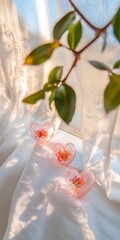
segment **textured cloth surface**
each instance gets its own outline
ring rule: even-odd
[[[65,125],[63,128],[81,135],[81,139],[60,131],[56,134],[51,143],[45,147],[41,147],[35,143],[29,133],[29,124],[34,121],[40,123],[48,121],[52,121],[55,125],[56,131],[60,122],[55,112],[50,111],[45,99],[33,106],[26,105],[22,103],[22,99],[26,96],[40,89],[47,80],[50,69],[56,66],[64,66],[63,78],[67,73],[72,65],[73,56],[70,52],[63,48],[56,50],[51,60],[39,66],[23,66],[25,57],[34,48],[45,42],[50,42],[52,38],[52,29],[56,21],[67,12],[72,9],[67,0],[3,0],[0,5],[0,120],[0,240],[29,240],[69,240],[76,240],[80,239],[91,240],[119,240],[120,230],[119,231],[120,221],[120,199],[120,150],[119,146],[120,140],[120,112],[119,108],[108,115],[105,114],[103,103],[103,93],[108,81],[108,74],[104,71],[99,71],[91,66],[87,60],[99,60],[112,67],[115,61],[119,60],[120,52],[120,45],[113,35],[113,30],[111,25],[107,31],[107,46],[104,52],[101,52],[103,41],[103,35],[88,49],[82,55],[80,61],[69,77],[68,82],[75,90],[77,96],[76,109],[74,117],[71,124],[71,129]],[[73,166],[78,169],[89,168],[94,172],[96,179],[96,183],[91,191],[82,199],[78,200],[71,198],[64,188],[61,188],[62,179],[67,169],[55,163],[51,150],[53,142],[60,142],[64,144],[68,142],[74,143],[77,149],[77,154],[73,163]],[[103,27],[114,15],[117,9],[120,5],[120,0],[97,0],[85,1],[74,0],[74,2],[84,15],[97,27]],[[78,46],[78,50],[82,49],[95,35],[94,31],[90,29],[84,21],[82,21],[83,29],[83,33],[82,38]],[[66,45],[66,32],[60,40]]]
[[[18,155],[15,154],[13,160],[11,160],[11,169],[14,163],[13,174],[14,182],[10,177],[8,183],[5,179],[10,175],[10,164],[3,167],[3,170],[0,175],[5,193],[3,201],[0,205],[0,209],[4,209],[3,213],[0,216],[0,227],[3,220],[3,216],[8,209],[8,200],[10,200],[9,191],[11,194],[11,190],[15,189],[12,199],[7,230],[3,239],[6,240],[14,239],[18,240],[27,239],[31,240],[35,239],[41,240],[45,239],[54,240],[58,239],[73,240],[81,239],[94,240],[101,239],[108,240],[119,239],[120,213],[120,205],[107,199],[104,191],[96,184],[94,186],[92,190],[85,196],[81,199],[72,198],[62,184],[62,180],[67,170],[67,168],[57,164],[53,156],[52,148],[53,142],[47,146],[40,146],[36,144],[31,155],[30,152],[32,142],[29,138],[29,144],[27,141],[24,146],[27,153],[29,148],[30,159],[26,154],[24,158],[22,153],[18,152]],[[77,150],[77,154],[73,163],[76,168],[82,168],[82,164],[81,145],[79,139],[63,132],[59,131],[53,141],[59,141],[64,144],[70,140],[76,145]],[[28,162],[16,187],[15,186],[21,171],[20,167],[25,159],[29,158]],[[14,160],[18,158],[18,162]],[[5,170],[9,171],[6,174]]]

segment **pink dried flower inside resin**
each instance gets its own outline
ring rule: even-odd
[[[79,187],[84,186],[85,182],[85,180],[81,178],[79,178],[75,176],[74,177],[72,180],[72,183],[77,187]]]
[[[61,164],[65,166],[67,166],[71,164],[71,163],[74,159],[76,152],[76,150],[74,144],[70,143],[67,143],[64,147],[62,144],[58,143],[56,143],[53,148],[54,155],[56,160]]]
[[[54,125],[52,123],[48,122],[49,123],[43,123],[45,124],[41,125],[37,123],[32,123],[30,127],[30,130],[33,137],[37,142],[41,144],[45,144],[50,141],[50,140],[52,137],[54,133],[55,129]]]
[[[56,156],[59,161],[64,161],[68,160],[68,158],[70,154],[70,152],[69,152],[65,149],[63,150],[59,150],[56,154]]]
[[[94,174],[88,170],[85,170],[79,173],[76,169],[71,169],[66,173],[65,178],[65,180],[67,185],[68,191],[73,195],[79,198],[84,196],[87,192],[89,192],[93,185],[95,180]]]
[[[71,186],[74,192],[75,191],[77,194],[79,191],[79,189],[85,185],[85,180],[83,178],[79,178],[75,176],[74,176],[72,180],[71,178]]]
[[[35,132],[36,136],[37,137],[42,138],[43,137],[47,137],[48,135],[48,131],[43,129],[39,130],[38,130]]]

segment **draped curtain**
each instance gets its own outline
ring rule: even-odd
[[[31,0],[27,1],[21,0],[3,0],[0,5],[0,50],[1,54],[0,65],[0,107],[1,111],[0,118],[0,167],[1,177],[5,164],[15,164],[17,158],[10,162],[12,154],[19,151],[24,155],[25,148],[31,150],[25,153],[26,159],[24,159],[20,166],[16,166],[17,172],[14,185],[11,185],[11,193],[7,193],[3,194],[4,188],[1,183],[12,178],[13,170],[6,172],[6,178],[2,179],[0,184],[1,190],[1,199],[4,203],[4,198],[8,199],[6,206],[6,212],[9,208],[12,200],[12,196],[25,166],[34,147],[34,144],[29,135],[29,125],[31,121],[43,122],[49,120],[54,122],[57,131],[60,121],[56,112],[51,112],[48,108],[47,101],[43,100],[34,106],[27,105],[22,103],[22,99],[26,96],[40,89],[47,80],[47,77],[51,68],[58,65],[64,66],[64,77],[71,66],[73,58],[72,54],[68,51],[64,49],[56,50],[51,59],[44,64],[36,67],[32,66],[29,67],[24,65],[25,56],[34,48],[45,42],[52,41],[52,29],[56,21],[71,9],[71,7],[67,0]],[[107,115],[104,110],[103,101],[103,93],[108,81],[107,73],[103,71],[99,71],[88,64],[88,60],[97,60],[102,61],[112,67],[113,63],[119,59],[120,51],[120,47],[117,41],[113,36],[112,27],[107,30],[107,46],[104,52],[101,52],[103,41],[102,36],[88,49],[82,54],[81,59],[69,77],[68,82],[75,90],[77,97],[77,101],[75,114],[69,128],[65,124],[64,127],[73,133],[75,128],[80,137],[79,141],[83,143],[82,153],[83,157],[84,168],[90,168],[95,174],[97,183],[104,188],[108,198],[115,201],[120,202],[120,151],[119,147],[120,139],[120,113],[119,108],[111,113]],[[84,15],[97,27],[103,27],[114,15],[120,4],[119,0],[112,1],[106,0],[102,0],[82,1],[74,0],[74,2]],[[83,34],[82,39],[78,47],[79,50],[94,36],[94,32],[82,20],[83,30]],[[66,44],[66,33],[60,40]],[[7,225],[3,224],[3,233]],[[6,217],[4,221],[7,221],[8,214],[6,213]]]

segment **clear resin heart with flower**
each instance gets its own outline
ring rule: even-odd
[[[58,143],[56,143],[53,148],[54,155],[56,160],[61,164],[65,166],[67,166],[73,161],[76,154],[76,150],[74,144],[70,143],[67,143],[64,147],[62,144]]]
[[[85,195],[90,191],[93,186],[95,179],[94,174],[88,170],[83,171],[79,173],[76,169],[70,169],[66,174],[64,178],[67,185],[68,191],[73,195],[79,198],[83,197]]]
[[[30,127],[30,130],[32,135],[35,140],[41,144],[45,144],[50,141],[51,138],[53,137],[55,129],[53,124],[48,122],[49,123],[43,123],[45,124],[41,125],[37,123],[32,123]]]

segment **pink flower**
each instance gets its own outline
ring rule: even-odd
[[[57,159],[60,161],[64,161],[68,160],[68,158],[70,154],[66,149],[62,150],[59,150],[56,154]]]
[[[42,130],[38,130],[35,132],[36,136],[37,137],[41,138],[45,138],[49,135],[48,134],[47,130],[41,129]]]

